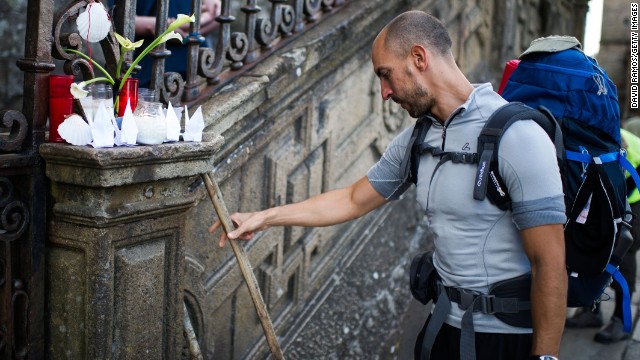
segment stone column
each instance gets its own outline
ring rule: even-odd
[[[50,358],[85,359],[165,359],[179,358],[183,340],[184,215],[198,201],[196,188],[201,184],[200,175],[213,169],[213,153],[221,146],[222,138],[210,142],[196,143],[181,142],[154,146],[97,149],[49,143],[40,146],[40,153],[46,162],[46,175],[50,179],[51,199],[49,209],[46,276],[46,303],[47,351]]]

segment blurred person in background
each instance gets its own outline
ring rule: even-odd
[[[137,49],[135,56],[154,40],[156,35],[157,0],[137,0],[136,5],[135,30],[135,42],[144,38],[144,44]],[[221,5],[219,0],[203,0],[200,15],[200,31],[198,35],[202,47],[210,47],[211,45],[207,38],[208,34],[218,28],[219,24],[215,19],[220,13]],[[171,39],[166,45],[166,49],[171,51],[171,55],[165,59],[165,72],[178,72],[185,78],[188,58],[188,45]],[[176,19],[178,14],[190,15],[195,12],[191,8],[191,1],[171,1],[168,5],[168,26]],[[134,76],[139,79],[139,87],[149,87],[153,60],[153,56],[145,56],[138,64],[142,67]],[[191,23],[184,25],[176,30],[184,39],[189,36]],[[114,0],[109,0],[109,6],[114,6]]]

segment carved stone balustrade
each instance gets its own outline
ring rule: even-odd
[[[49,143],[40,146],[40,153],[46,162],[46,175],[50,179],[51,201],[52,206],[48,229],[46,325],[49,339],[46,351],[51,358],[86,359],[142,359],[179,358],[182,346],[183,332],[184,233],[185,213],[199,200],[197,188],[201,183],[199,174],[212,171],[213,155],[222,144],[222,137],[217,137],[213,141],[198,143],[181,142],[154,146],[98,149]]]

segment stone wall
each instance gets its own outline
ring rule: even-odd
[[[622,121],[629,117],[640,115],[640,111],[630,108],[630,100],[628,96],[630,84],[630,56],[631,52],[630,45],[630,2],[625,0],[609,0],[604,2],[603,7],[602,33],[601,38],[600,50],[596,57],[601,65],[607,72],[616,85],[618,92]]]
[[[382,104],[369,58],[369,47],[375,33],[400,9],[399,3],[355,2],[323,22],[279,54],[264,61],[247,76],[223,90],[202,107],[212,123],[208,130],[213,134],[223,134],[225,141],[215,172],[230,210],[249,211],[303,199],[318,193],[347,185],[361,177],[380,155],[391,136],[410,121],[395,104]],[[389,312],[389,306],[403,308],[409,301],[404,275],[411,235],[404,230],[416,224],[415,210],[404,213],[393,209],[412,208],[411,201],[404,201],[347,224],[322,229],[276,228],[268,230],[246,246],[285,354],[291,358],[315,358],[321,353],[339,358],[363,356],[358,347],[378,348],[381,324],[397,325],[401,312]],[[204,225],[211,222],[213,215],[210,203],[202,201],[193,211],[188,227],[195,235],[187,239],[186,280],[187,301],[206,358],[249,358],[265,353],[261,330],[246,289],[229,249],[217,249],[217,238],[207,234]],[[381,237],[378,228],[390,233]],[[371,331],[363,327],[368,321]]]

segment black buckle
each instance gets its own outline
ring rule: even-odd
[[[461,152],[456,152],[452,153],[452,162],[455,163],[469,163],[467,164],[477,163],[477,154],[475,153]]]
[[[459,288],[456,289],[459,295],[459,302],[458,304],[460,309],[465,310],[466,310],[472,305],[476,298],[476,297],[481,294],[472,290],[471,290]]]
[[[480,305],[480,309],[482,313],[487,314],[493,314],[496,312],[494,307],[494,303],[495,295],[487,295],[481,297]]]

